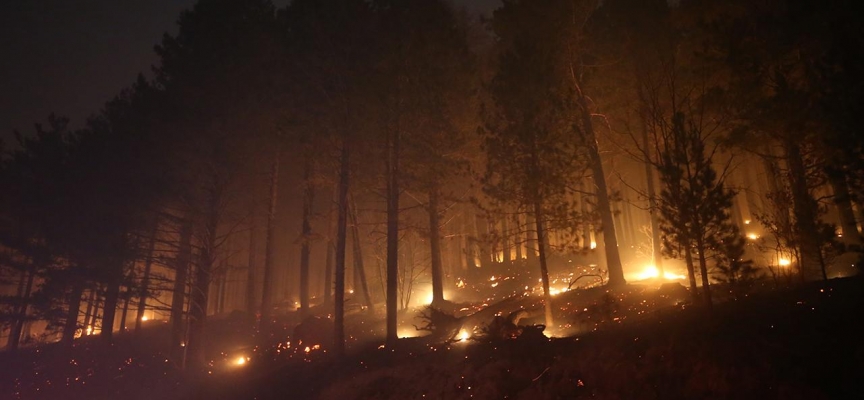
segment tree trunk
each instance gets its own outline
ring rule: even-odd
[[[213,187],[209,188],[206,219],[201,240],[201,247],[199,251],[197,266],[193,281],[193,285],[190,295],[189,318],[189,331],[187,349],[189,356],[188,360],[196,367],[203,368],[206,364],[206,338],[205,334],[207,315],[209,304],[209,291],[212,278],[212,271],[216,258],[218,230],[221,204],[222,200],[221,189],[216,183]]]
[[[397,130],[391,133],[390,142],[387,149],[386,175],[387,179],[387,186],[386,190],[387,202],[387,264],[386,268],[387,276],[386,321],[386,341],[389,346],[395,345],[398,338],[397,331],[398,262],[399,206],[399,144],[400,134]]]
[[[199,255],[199,261],[193,281],[193,287],[190,294],[189,319],[189,331],[187,347],[188,355],[188,362],[197,367],[204,367],[206,364],[205,352],[206,348],[205,338],[206,321],[209,297],[210,276],[212,267],[215,237],[207,240],[211,242],[203,245]]]
[[[228,277],[227,271],[223,271],[223,272],[219,274],[216,297],[215,308],[214,312],[217,314],[221,314],[224,313],[225,307],[225,302],[227,282]]]
[[[643,140],[644,156],[646,157],[645,168],[646,174],[647,194],[649,202],[649,209],[651,233],[652,245],[652,261],[658,272],[658,276],[662,279],[664,276],[664,269],[662,263],[662,253],[660,233],[660,223],[658,213],[657,198],[654,179],[654,167],[651,158],[651,151],[649,147],[648,131],[646,117],[643,110],[642,121]]]
[[[261,318],[260,323],[262,327],[266,326],[269,327],[272,310],[272,287],[275,252],[275,221],[277,206],[279,167],[280,169],[280,151],[277,150],[271,167],[270,178],[269,201],[265,239],[265,255],[263,276],[262,297],[260,310],[261,314]]]
[[[338,207],[336,253],[335,290],[334,329],[334,354],[340,358],[344,356],[345,350],[344,316],[345,290],[345,264],[347,229],[348,196],[349,182],[349,152],[347,143],[343,139],[340,161],[340,175],[338,193]]]
[[[119,331],[122,335],[126,330],[126,321],[128,314],[129,305],[131,298],[131,293],[127,288],[127,292],[124,296],[124,298],[119,327]]]
[[[858,229],[857,223],[852,206],[850,194],[845,174],[841,171],[828,171],[827,176],[834,193],[834,204],[837,209],[841,228],[843,232],[842,241],[848,247],[856,246],[860,247],[862,244],[862,239]]]
[[[303,211],[301,231],[302,238],[300,265],[300,309],[301,315],[305,317],[309,311],[309,269],[310,247],[310,240],[312,233],[311,219],[314,200],[314,187],[312,181],[313,167],[311,155],[307,155],[304,170],[304,184]]]
[[[689,283],[690,285],[691,295],[695,304],[699,302],[699,298],[696,278],[695,271],[691,249],[688,246],[684,248],[685,262],[688,274]]]
[[[333,216],[336,211],[333,205],[338,205],[338,197],[339,189],[337,184],[332,192],[333,196],[328,212],[327,224],[328,234],[328,238],[326,244],[325,269],[324,274],[324,288],[323,303],[328,310],[332,305],[333,277],[333,270],[335,247],[335,241],[333,240],[335,233],[334,221]]]
[[[521,262],[523,258],[523,249],[524,243],[523,238],[522,225],[520,219],[520,212],[515,212],[513,219],[513,232],[515,239],[515,243],[516,261]]]
[[[818,234],[816,203],[809,191],[807,179],[807,173],[798,143],[790,138],[785,138],[784,144],[789,171],[789,176],[795,220],[795,229],[798,237],[801,257],[800,266],[802,273],[802,278],[806,279],[808,274],[818,270],[824,270],[825,266],[821,256],[821,241]]]
[[[353,253],[354,264],[355,268],[354,272],[355,278],[355,292],[362,291],[365,304],[369,313],[374,315],[374,305],[371,299],[371,294],[369,291],[367,278],[365,272],[365,268],[363,260],[358,219],[356,203],[351,199],[350,204],[349,215],[352,221]]]
[[[253,210],[250,215],[249,239],[247,276],[245,297],[246,309],[249,314],[254,316],[257,311],[257,304],[255,295],[256,279],[256,266],[257,240],[254,210]]]
[[[702,284],[702,293],[705,306],[710,310],[713,306],[708,270],[705,253],[707,249],[703,238],[697,238],[697,244],[698,258]]]
[[[158,225],[158,219],[154,224],[154,225],[148,245],[148,251],[146,259],[144,272],[139,290],[139,299],[135,323],[135,332],[139,332],[140,330],[143,319],[145,313],[150,283],[150,277],[155,247]]]
[[[99,310],[103,300],[101,294],[98,292],[102,291],[97,289],[94,305],[93,311],[89,325],[91,328],[91,334],[95,334],[97,325],[97,321],[100,317],[99,314]],[[100,324],[100,331],[102,328]]]
[[[113,339],[113,331],[115,320],[117,305],[119,299],[120,289],[123,273],[122,268],[122,263],[118,263],[121,264],[116,266],[110,272],[111,275],[107,283],[106,292],[103,310],[102,327],[100,334],[100,339],[105,343],[111,343]]]
[[[531,263],[537,259],[537,246],[536,233],[529,228],[536,225],[536,221],[534,219],[533,211],[530,211],[526,217],[526,230],[525,234],[526,238],[526,249],[527,255],[526,259]]]
[[[84,324],[82,334],[82,336],[87,335],[86,329],[91,325],[91,318],[93,311],[95,300],[95,296],[96,290],[90,288],[87,301],[87,307],[85,313],[84,320]]]
[[[444,301],[443,292],[443,276],[441,256],[440,238],[441,236],[440,231],[439,196],[437,186],[429,191],[429,207],[428,211],[429,215],[430,244],[431,260],[432,292],[432,304],[438,304]]]
[[[620,258],[613,216],[604,172],[598,144],[587,102],[578,82],[574,81],[574,85],[577,91],[577,98],[580,106],[582,125],[586,138],[593,180],[596,186],[597,202],[597,209],[601,217],[603,240],[609,278],[607,285],[611,287],[622,286],[626,283]]]
[[[542,205],[540,201],[536,200],[534,204],[534,216],[537,233],[537,241],[539,253],[539,257],[542,283],[544,292],[544,300],[545,322],[548,329],[553,329],[552,300],[550,289],[550,284],[545,250],[546,246],[546,235],[543,218]]]
[[[511,262],[511,244],[509,236],[510,228],[508,225],[508,219],[506,214],[501,217],[501,235],[502,253],[502,257],[501,262],[505,264]]]
[[[178,251],[174,261],[175,275],[170,318],[171,328],[171,344],[175,359],[180,359],[183,353],[181,345],[185,343],[185,327],[184,320],[185,306],[187,295],[187,279],[192,255],[191,242],[192,231],[191,222],[183,220],[180,227]]]
[[[15,318],[11,327],[6,347],[7,351],[16,351],[19,346],[21,334],[30,304],[30,297],[32,290],[35,274],[31,271],[23,271],[20,282],[25,282],[23,289],[23,293],[19,291],[18,303],[15,309]]]
[[[83,294],[84,286],[80,280],[76,279],[74,283],[68,300],[69,306],[66,316],[66,319],[61,340],[63,346],[70,347],[73,343],[78,327],[78,319],[80,308],[81,298]]]

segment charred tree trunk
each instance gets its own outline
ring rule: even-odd
[[[537,240],[541,273],[541,277],[544,293],[544,306],[546,326],[551,330],[553,326],[552,305],[552,299],[550,291],[550,285],[546,255],[546,235],[543,218],[542,205],[539,200],[535,200],[534,207],[534,216],[537,233]]]
[[[687,270],[691,294],[693,299],[694,303],[698,303],[699,299],[697,283],[694,264],[691,250],[689,246],[685,246],[684,251],[686,268]]]
[[[89,325],[91,330],[91,334],[95,334],[97,326],[97,320],[100,318],[99,311],[103,301],[101,293],[101,288],[99,288],[96,293],[94,306],[93,311]],[[102,326],[100,325],[100,331]]]
[[[9,351],[15,351],[19,348],[20,339],[22,331],[29,307],[35,273],[31,271],[23,271],[20,283],[24,282],[23,291],[19,291],[19,296],[17,304],[15,308],[15,317],[8,337],[6,349]]]
[[[351,219],[352,227],[352,234],[353,242],[352,244],[353,252],[355,284],[355,292],[359,290],[362,291],[365,304],[369,313],[374,315],[374,305],[371,299],[371,294],[369,291],[367,278],[365,273],[365,269],[362,252],[358,219],[356,203],[351,198],[350,203],[349,215]]]
[[[340,160],[340,175],[338,193],[338,207],[336,253],[335,290],[334,325],[334,351],[337,357],[343,357],[345,352],[344,315],[345,291],[345,263],[347,231],[348,198],[349,180],[349,151],[347,143],[343,142]]]
[[[581,113],[581,120],[589,155],[593,181],[596,185],[597,203],[597,209],[601,218],[603,240],[609,278],[607,285],[611,287],[622,286],[626,283],[620,258],[613,216],[604,172],[598,144],[587,102],[578,81],[574,80],[574,84]]]
[[[324,289],[323,302],[326,308],[331,308],[333,301],[333,270],[335,247],[335,243],[329,238],[326,244],[326,250],[324,278]]]
[[[828,179],[834,193],[834,204],[837,209],[841,227],[843,233],[842,242],[847,246],[851,247],[855,246],[860,247],[862,244],[862,239],[858,229],[857,223],[852,206],[851,198],[845,174],[841,171],[832,170],[827,173]]]
[[[126,330],[126,320],[128,315],[129,305],[131,298],[131,292],[127,289],[126,293],[124,293],[123,305],[120,319],[119,330],[120,334],[123,334]]]
[[[113,330],[115,323],[116,314],[123,274],[123,263],[118,261],[118,264],[111,269],[109,279],[106,286],[106,292],[103,310],[102,327],[100,334],[101,340],[106,343],[111,343],[113,339]]]
[[[785,138],[784,144],[789,170],[789,180],[791,188],[792,200],[795,219],[795,229],[798,237],[801,257],[800,266],[802,277],[806,279],[807,275],[810,271],[821,270],[824,276],[825,266],[821,256],[821,241],[818,236],[817,205],[808,188],[807,173],[798,143],[790,138]]]
[[[205,352],[206,347],[205,334],[211,272],[214,257],[215,243],[215,226],[214,222],[218,220],[211,215],[208,219],[207,234],[207,242],[202,246],[190,296],[189,317],[189,331],[187,349],[189,356],[188,361],[197,368],[206,365]]]
[[[146,305],[148,297],[150,282],[150,277],[154,253],[158,225],[158,221],[155,221],[148,245],[148,251],[145,263],[145,267],[140,287],[139,288],[139,298],[135,323],[135,332],[139,332],[146,309]]]
[[[642,118],[642,126],[644,155],[646,158],[645,167],[646,175],[647,193],[649,204],[649,210],[652,245],[652,260],[654,265],[658,271],[658,276],[663,277],[664,273],[662,262],[662,253],[660,233],[660,223],[658,213],[657,197],[654,179],[654,167],[651,158],[651,151],[649,145],[649,138],[645,111],[643,111]]]
[[[256,282],[256,268],[257,262],[256,258],[257,248],[257,237],[254,210],[250,216],[248,260],[245,297],[246,309],[249,314],[254,316],[257,312],[255,292]]]
[[[526,247],[527,255],[526,259],[531,263],[537,259],[537,248],[536,231],[532,231],[530,228],[537,225],[534,216],[533,210],[529,211],[526,217]]]
[[[386,174],[387,178],[387,261],[386,270],[387,274],[386,323],[386,341],[388,345],[394,345],[398,339],[397,333],[398,289],[398,251],[399,217],[399,156],[400,134],[398,129],[390,134],[387,152]]]
[[[523,258],[523,248],[524,244],[523,240],[522,225],[520,219],[520,212],[515,212],[513,219],[513,232],[515,239],[515,244],[516,261],[520,263]]]
[[[175,358],[180,359],[183,350],[181,346],[184,342],[185,332],[185,306],[187,295],[187,283],[188,275],[192,254],[191,243],[192,229],[190,221],[181,221],[179,243],[178,251],[174,261],[175,276],[170,317],[171,329],[171,344]]]
[[[502,257],[501,262],[506,264],[512,261],[511,256],[511,243],[509,235],[510,233],[510,228],[508,225],[508,217],[505,213],[501,218],[501,235],[502,253]]]
[[[333,197],[328,212],[327,226],[328,232],[328,237],[326,245],[325,267],[324,276],[324,290],[323,301],[325,308],[329,309],[332,305],[333,277],[333,270],[335,247],[334,235],[336,234],[334,224],[333,214],[337,211],[335,206],[338,205],[338,197],[339,189],[337,184],[332,193]]]
[[[437,186],[429,191],[429,207],[428,211],[429,215],[430,244],[431,260],[432,293],[433,295],[432,304],[437,304],[443,302],[443,272],[442,268],[440,238],[441,236],[440,230],[439,195]]]
[[[305,317],[309,311],[309,270],[310,248],[310,240],[312,233],[311,219],[314,200],[314,187],[312,181],[313,167],[311,155],[307,155],[304,170],[304,183],[303,212],[301,228],[302,241],[300,259],[300,309],[301,315]]]
[[[713,306],[708,270],[705,253],[707,250],[704,238],[700,237],[697,240],[698,259],[702,284],[702,295],[705,306],[710,310]]]
[[[84,323],[82,335],[83,336],[87,334],[87,327],[91,325],[91,317],[93,312],[95,297],[96,290],[91,288],[89,291],[87,302],[87,307],[85,313],[84,319]]]
[[[261,314],[261,318],[260,322],[262,326],[269,326],[272,310],[272,285],[274,269],[275,247],[275,220],[277,207],[278,185],[280,162],[280,152],[278,149],[271,167],[270,178],[269,201],[265,239],[265,254],[261,305],[260,310]]]
[[[73,285],[68,302],[69,306],[67,310],[66,319],[61,339],[61,343],[66,347],[70,347],[73,343],[78,327],[78,318],[80,310],[81,296],[82,298],[84,287],[83,282],[76,279]]]

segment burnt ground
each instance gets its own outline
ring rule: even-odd
[[[70,351],[51,346],[0,355],[0,398],[129,399],[408,399],[419,398],[446,399],[550,399],[593,398],[616,399],[734,398],[859,398],[864,370],[864,312],[864,282],[859,278],[846,278],[789,289],[769,290],[717,304],[712,312],[682,303],[638,308],[647,302],[643,291],[635,288],[615,295],[614,307],[607,307],[610,297],[603,292],[587,300],[597,312],[584,312],[578,296],[590,297],[590,291],[573,291],[555,301],[565,305],[555,318],[570,318],[578,336],[550,339],[535,337],[492,341],[476,340],[436,345],[423,338],[401,339],[397,348],[380,348],[379,342],[354,340],[345,359],[337,362],[326,349],[309,349],[287,341],[256,346],[263,338],[250,338],[248,321],[229,318],[213,325],[212,340],[234,344],[212,356],[216,360],[210,370],[194,374],[183,373],[159,350],[165,327],[152,326],[136,339],[127,334],[109,348],[92,341],[83,341]],[[241,366],[234,362],[238,356],[250,356]]]

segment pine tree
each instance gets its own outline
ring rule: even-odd
[[[670,129],[663,139],[658,168],[662,187],[659,207],[662,219],[661,227],[665,249],[670,256],[685,259],[692,292],[696,299],[696,272],[694,264],[694,257],[698,260],[699,272],[701,278],[703,299],[707,307],[711,305],[710,281],[707,261],[711,252],[716,252],[721,242],[728,237],[732,226],[729,222],[729,213],[735,193],[724,186],[724,176],[718,176],[712,164],[715,151],[706,151],[707,139],[695,121],[687,119],[684,113],[678,112],[673,115]]]

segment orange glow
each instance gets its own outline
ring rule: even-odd
[[[660,278],[660,273],[657,267],[653,265],[650,265],[645,267],[643,271],[635,275],[635,280],[643,280]],[[664,271],[662,278],[668,280],[677,280],[687,278],[683,275],[675,274],[668,271]]]

